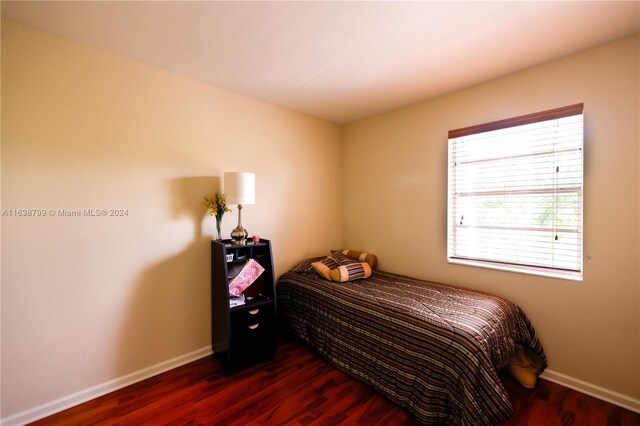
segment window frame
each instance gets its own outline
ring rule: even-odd
[[[580,219],[578,227],[579,239],[579,265],[578,270],[570,270],[559,268],[531,265],[508,262],[496,261],[455,256],[452,247],[452,240],[456,225],[456,219],[452,217],[453,204],[458,200],[453,193],[452,174],[452,144],[451,139],[524,125],[579,115],[584,115],[584,104],[580,103],[563,107],[476,125],[448,131],[448,151],[447,174],[448,178],[447,201],[447,261],[451,263],[528,274],[571,280],[582,281],[584,272],[584,138],[584,123],[582,130],[581,162],[580,167],[581,176],[578,195],[580,211]]]

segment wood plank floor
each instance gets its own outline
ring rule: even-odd
[[[392,403],[369,387],[338,371],[305,346],[281,338],[275,359],[228,376],[224,374],[221,364],[210,357],[205,358],[122,389],[33,423],[37,425],[279,425],[286,424],[319,425],[353,424],[368,425],[413,425],[417,424],[410,414]],[[534,390],[526,390],[504,374],[502,380],[511,398],[515,414],[505,425],[629,425],[640,426],[640,415],[542,379]]]

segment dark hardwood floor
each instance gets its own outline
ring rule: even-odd
[[[229,376],[225,375],[219,362],[207,357],[35,422],[35,425],[270,425],[292,424],[315,425],[355,424],[366,425],[417,425],[410,414],[392,403],[369,387],[338,371],[305,346],[284,339],[280,339],[275,360],[260,364]],[[542,379],[534,390],[526,390],[505,374],[502,380],[511,398],[515,414],[505,425],[640,425],[640,415]]]

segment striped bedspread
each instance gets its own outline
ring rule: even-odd
[[[463,288],[422,281],[376,270],[370,279],[341,283],[331,283],[311,273],[288,272],[278,280],[277,295],[279,325],[283,331],[295,335],[325,357],[333,365],[373,387],[393,401],[413,413],[418,420],[426,424],[474,425],[495,425],[509,418],[513,411],[507,395],[498,377],[498,371],[505,367],[519,344],[529,349],[546,364],[544,352],[532,326],[520,307],[503,298]]]

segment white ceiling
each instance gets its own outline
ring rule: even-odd
[[[125,56],[255,98],[337,123],[346,123],[411,104],[522,69],[640,31],[640,2],[334,2],[55,2],[2,2],[2,16],[90,45]]]

